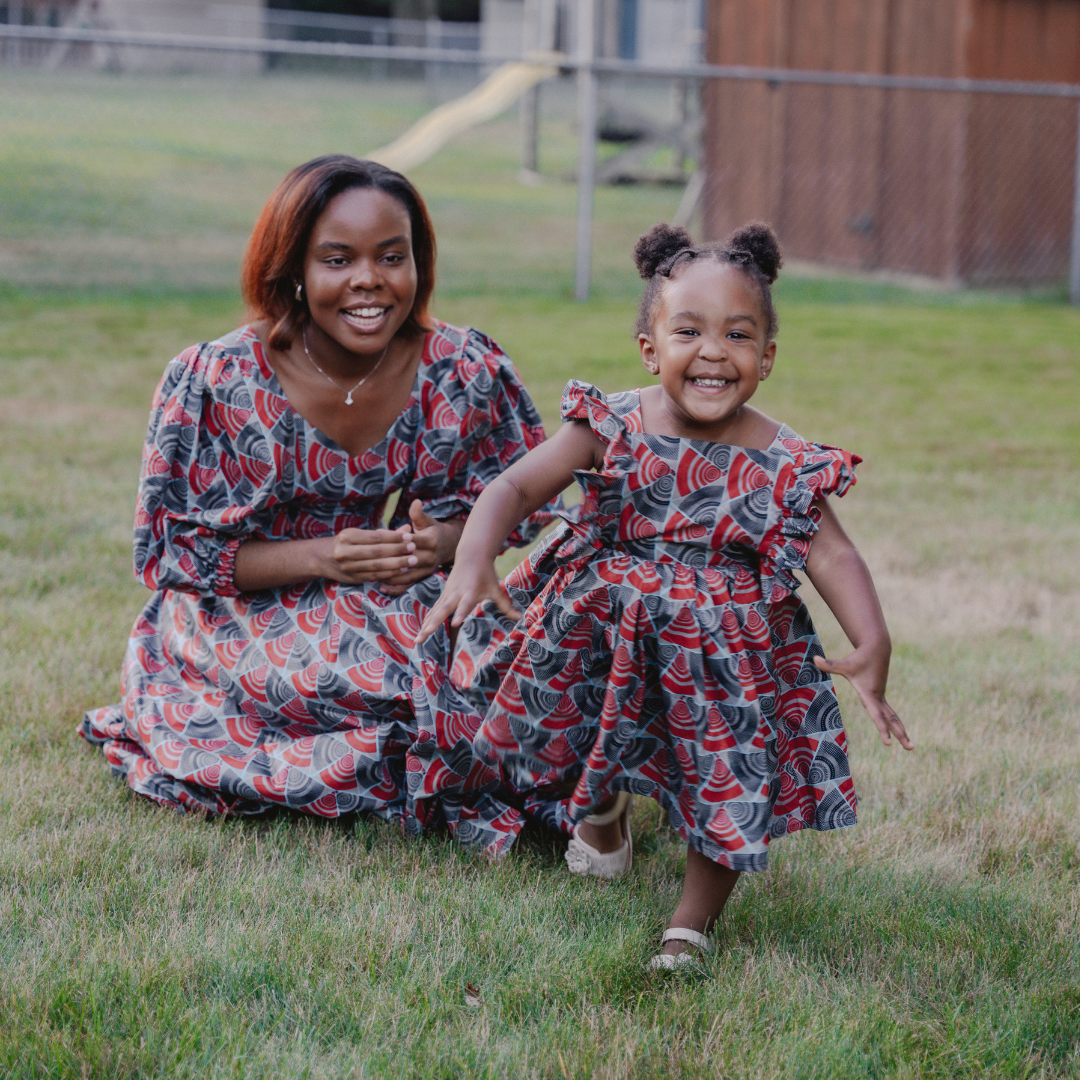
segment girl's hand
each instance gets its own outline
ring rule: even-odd
[[[433,573],[438,567],[453,561],[459,539],[464,526],[464,519],[453,519],[446,521],[437,521],[426,514],[420,499],[413,499],[409,510],[413,548],[411,553],[416,559],[405,569],[387,580],[381,591],[391,596],[402,595],[409,586]]]
[[[814,662],[820,671],[833,675],[841,675],[847,679],[855,690],[878,730],[883,743],[888,746],[894,734],[904,749],[911,750],[915,747],[899,717],[885,699],[885,690],[888,672],[888,652],[865,646],[836,661],[816,656]]]
[[[503,614],[514,620],[521,618],[521,614],[514,606],[508,595],[500,585],[492,563],[480,563],[473,565],[458,563],[453,568],[440,597],[423,622],[417,640],[417,645],[428,639],[450,617],[452,627],[459,627],[470,612],[482,601],[491,599]]]

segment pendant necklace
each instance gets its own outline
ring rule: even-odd
[[[378,369],[386,355],[390,342],[387,342],[378,360],[372,369],[351,388],[346,392],[345,404],[350,406],[354,403],[353,398],[353,393],[362,386],[371,375]],[[306,357],[315,369],[340,391],[342,390],[339,384],[320,367],[311,356],[306,339],[306,325],[302,333],[302,341]]]

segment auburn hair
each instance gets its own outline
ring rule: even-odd
[[[305,256],[313,227],[332,199],[352,188],[373,188],[390,194],[406,208],[411,222],[412,252],[417,271],[417,287],[412,309],[398,333],[416,337],[431,328],[427,309],[434,288],[436,248],[434,232],[425,204],[417,190],[403,175],[375,162],[344,155],[326,155],[307,162],[293,169],[273,191],[258,217],[246,250],[241,275],[242,294],[248,307],[248,318],[266,320],[271,326],[267,341],[273,349],[286,349],[311,318],[305,300],[296,298],[296,284],[303,281]]]

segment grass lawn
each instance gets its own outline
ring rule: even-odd
[[[914,294],[877,286],[792,278],[777,294],[782,326],[776,372],[756,400],[805,435],[853,448],[865,457],[858,486],[837,508],[875,571],[896,644],[890,697],[918,743],[914,754],[885,750],[851,694],[841,686],[860,807],[856,829],[777,843],[769,872],[740,881],[703,978],[682,982],[643,972],[679,889],[683,851],[650,802],[635,804],[635,872],[614,885],[571,878],[556,840],[532,834],[495,868],[435,837],[412,843],[381,822],[188,819],[131,797],[73,729],[84,709],[113,701],[126,634],[146,595],[130,576],[130,525],[147,402],[165,361],[187,344],[221,334],[240,319],[235,270],[252,217],[284,169],[318,152],[372,150],[426,109],[422,87],[298,76],[228,81],[0,73],[0,1018],[0,1077],[218,1078],[581,1077],[1080,1077],[1080,311],[1007,297]],[[543,187],[517,186],[512,117],[475,131],[414,174],[431,205],[441,243],[439,316],[484,327],[514,358],[550,426],[568,376],[618,390],[644,381],[630,336],[637,287],[627,254],[635,236],[678,202],[673,189],[610,189],[597,194],[597,295],[584,307],[570,302],[573,136],[558,87],[549,95]],[[810,596],[828,651],[844,649],[837,626]],[[479,987],[479,1007],[466,1004],[465,985]]]

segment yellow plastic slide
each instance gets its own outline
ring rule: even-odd
[[[501,66],[470,93],[436,108],[421,119],[393,142],[367,155],[368,158],[401,172],[407,171],[425,161],[459,134],[499,115],[530,89],[558,74],[559,68],[543,61],[558,59],[559,54],[535,54],[536,60],[511,62]]]

